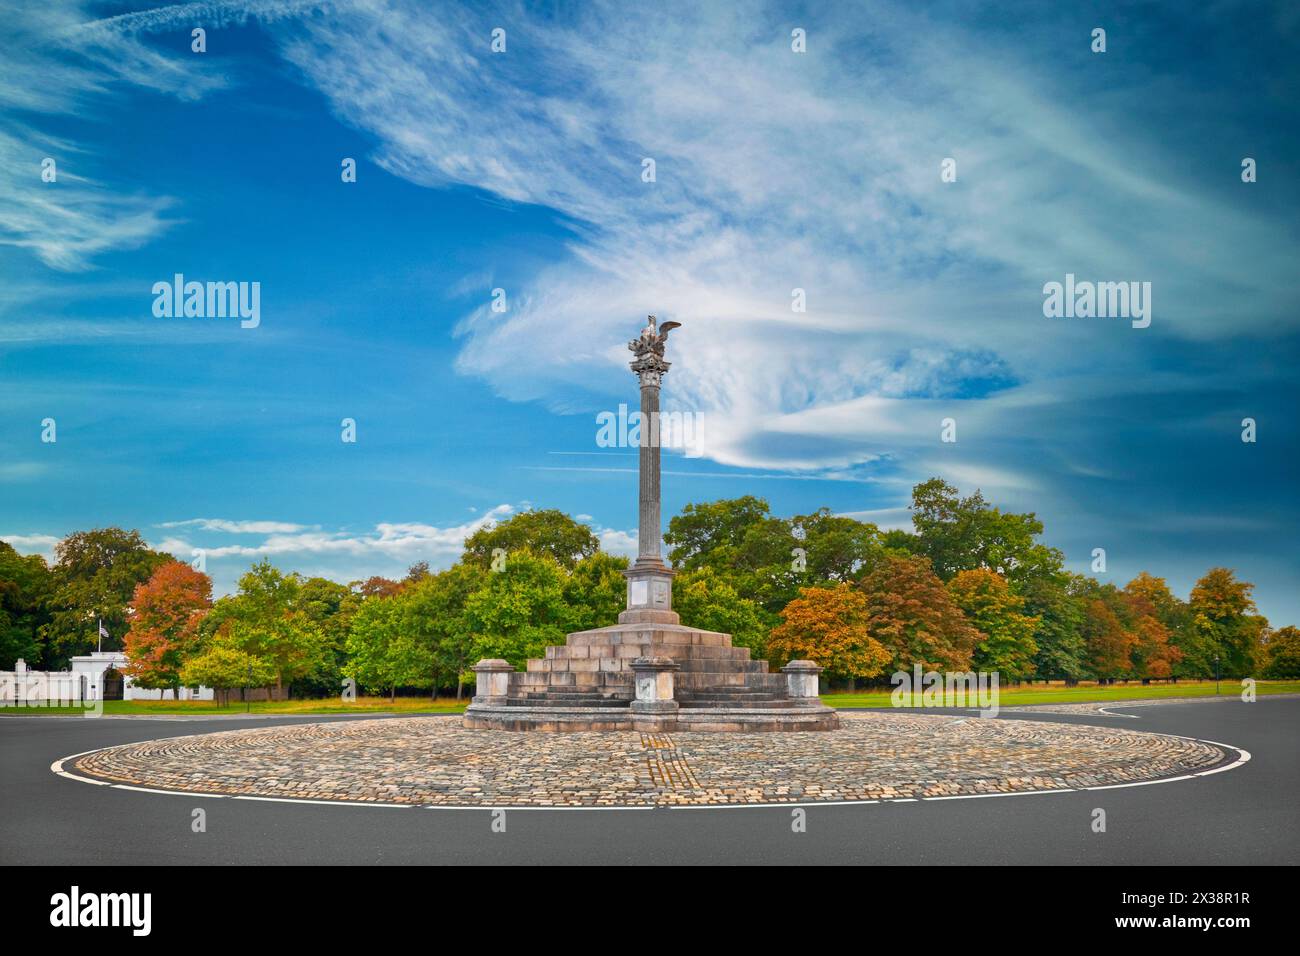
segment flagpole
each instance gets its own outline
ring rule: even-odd
[[[102,638],[103,636],[102,619],[97,617],[97,624],[98,652],[102,652]]]

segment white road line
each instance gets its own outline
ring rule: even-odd
[[[299,798],[286,798],[246,795],[237,795],[230,798],[237,800],[334,806],[410,809],[418,805],[412,804],[406,804],[335,800],[323,800]]]
[[[841,806],[855,806],[881,803],[884,799],[864,799],[858,800],[799,802],[778,802],[735,804],[719,804],[669,805],[667,809],[676,810],[715,810],[769,808],[814,808]],[[635,809],[645,809],[639,807]]]
[[[101,786],[111,786],[114,785],[107,781],[101,781],[79,776],[66,771],[59,770],[55,772],[59,775],[70,779]]]
[[[975,799],[997,797],[1032,795],[1044,795],[1062,793],[1076,792],[1074,788],[1060,788],[1058,789],[1023,791],[1014,791],[957,795],[929,796],[920,799],[930,801],[944,800]]]
[[[638,811],[661,809],[658,805],[617,806],[613,805],[584,806],[574,805],[451,805],[429,804],[427,805],[417,805],[429,810],[457,810],[480,811],[502,810],[523,811]],[[673,805],[668,809],[691,809],[691,807]],[[739,807],[747,805],[733,805]]]
[[[1233,769],[1247,762],[1251,759],[1251,754],[1246,751],[1238,749],[1240,756],[1238,760],[1230,764],[1197,773],[1195,776],[1206,776],[1222,772]]]
[[[165,795],[211,798],[227,798],[227,794],[215,794],[191,791],[175,791],[142,787],[117,783],[110,785],[118,789]]]
[[[1152,780],[1131,782],[1121,784],[1095,786],[1084,788],[1089,791],[1127,788],[1153,785],[1171,782],[1194,779],[1194,775],[1183,775],[1172,777]]]

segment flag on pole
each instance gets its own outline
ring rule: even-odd
[[[102,639],[109,636],[109,634],[102,623],[102,619],[97,619],[98,623],[98,632],[99,640],[98,649],[102,652]]]

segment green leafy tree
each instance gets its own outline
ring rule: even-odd
[[[690,571],[708,565],[718,569],[735,565],[735,553],[740,547],[747,531],[770,518],[769,504],[764,500],[750,495],[735,499],[727,499],[700,504],[686,504],[681,513],[671,519],[663,540],[670,547],[669,556],[674,566]]]
[[[780,610],[799,594],[802,587],[855,581],[882,552],[876,526],[833,514],[826,508],[789,519],[772,517],[763,498],[747,497],[690,505],[670,520],[666,538],[674,565],[687,572],[708,568],[728,582],[740,594],[759,604],[768,627],[776,625]]]
[[[973,662],[976,669],[986,672],[998,672],[1001,680],[1020,681],[1032,676],[1034,657],[1038,650],[1034,635],[1040,620],[1023,612],[1025,600],[1011,591],[1004,576],[986,568],[959,571],[948,583],[948,590],[969,621],[983,635],[974,651]]]
[[[1294,626],[1285,626],[1269,633],[1265,647],[1266,654],[1263,676],[1269,679],[1293,679],[1300,678],[1300,630]]]
[[[1256,606],[1252,596],[1253,584],[1237,580],[1231,569],[1212,568],[1195,585],[1190,596],[1194,630],[1202,638],[1204,651],[1219,655],[1221,674],[1237,677],[1252,676],[1255,672],[1267,621],[1255,614]],[[1213,663],[1207,661],[1208,667],[1213,669]]]
[[[340,693],[344,665],[347,659],[346,643],[352,619],[363,600],[361,595],[347,586],[321,577],[303,579],[293,597],[289,610],[299,612],[318,629],[321,636],[321,646],[313,657],[313,665],[307,673],[293,681],[294,695],[314,697],[332,697]]]
[[[7,542],[0,541],[0,669],[12,670],[16,659],[23,658],[34,670],[44,667],[41,629],[48,619],[46,604],[54,585],[52,573],[40,555],[22,556]]]
[[[110,527],[71,534],[56,545],[53,590],[49,598],[50,619],[42,628],[47,666],[63,666],[71,655],[93,650],[97,644],[96,620],[101,620],[110,637],[103,642],[106,649],[120,649],[128,626],[128,609],[136,586],[147,581],[159,566],[174,559],[148,548],[139,532]]]
[[[522,550],[511,553],[503,571],[487,573],[485,584],[467,598],[465,612],[466,625],[474,636],[473,651],[476,660],[484,658],[503,658],[519,669],[529,657],[540,657],[547,645],[563,643],[570,614],[564,599],[565,569],[554,557]]]
[[[237,593],[219,600],[205,622],[204,634],[221,634],[234,646],[253,656],[269,662],[275,670],[275,685],[279,696],[287,683],[311,673],[321,666],[321,658],[328,652],[321,628],[297,604],[303,581],[295,574],[285,575],[264,558],[239,578]]]
[[[228,705],[231,688],[266,686],[276,678],[276,669],[269,661],[246,652],[224,638],[219,638],[210,643],[204,651],[186,661],[179,672],[182,685],[200,685],[213,688],[220,706]]]
[[[854,518],[832,514],[828,508],[822,508],[808,515],[797,516],[790,521],[794,535],[806,554],[806,579],[819,583],[854,583],[876,562],[884,555],[878,528],[873,524],[859,521]]]
[[[1039,679],[1062,680],[1071,685],[1087,676],[1088,671],[1086,643],[1082,631],[1085,614],[1083,602],[1071,586],[1072,574],[1063,572],[1035,577],[1022,583],[1018,591],[1025,600],[1024,613],[1038,619],[1034,640],[1038,648],[1033,661],[1034,674]]]
[[[683,623],[692,627],[731,634],[734,646],[751,648],[753,659],[763,659],[769,626],[763,619],[761,608],[754,602],[740,596],[728,581],[707,567],[681,573],[673,582],[673,604]]]
[[[427,640],[411,633],[405,625],[409,593],[404,593],[388,597],[371,597],[362,602],[353,619],[347,642],[349,659],[344,672],[365,689],[388,689],[391,698],[395,698],[397,687],[433,687],[435,671],[433,649]]]
[[[618,615],[626,606],[626,580],[623,573],[629,565],[625,557],[598,552],[578,561],[564,581],[564,599],[571,613],[567,626],[573,632],[601,627],[615,623]]]
[[[978,490],[963,499],[955,487],[937,477],[914,486],[911,506],[916,537],[907,542],[919,553],[929,558],[936,574],[946,581],[962,570],[988,568],[1001,574],[1015,586],[1027,578],[1060,571],[1063,559],[1062,553],[1035,540],[1043,531],[1043,523],[1033,514],[1006,513],[988,504]]]
[[[473,683],[474,675],[469,669],[480,658],[475,655],[475,635],[466,617],[466,607],[470,596],[487,585],[490,572],[475,564],[459,563],[444,571],[418,580],[403,592],[401,626],[411,639],[429,649],[437,686],[455,686],[457,699],[461,698],[464,684]]]
[[[486,567],[490,566],[496,549],[505,550],[508,562],[518,552],[526,550],[536,555],[547,555],[566,569],[572,569],[578,562],[595,554],[599,548],[599,540],[586,525],[580,523],[557,509],[524,511],[494,525],[480,529],[466,539],[463,560]]]

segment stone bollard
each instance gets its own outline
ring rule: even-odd
[[[629,707],[634,715],[675,715],[679,706],[674,697],[674,674],[679,667],[671,658],[663,657],[635,658],[631,663],[634,679],[636,697]]]
[[[471,668],[476,674],[476,691],[471,703],[493,706],[505,706],[508,696],[510,675],[515,672],[513,666],[503,659],[483,659]]]
[[[791,699],[800,700],[816,701],[819,696],[819,675],[824,669],[810,660],[793,660],[780,670],[787,675],[787,682],[788,694]]]

